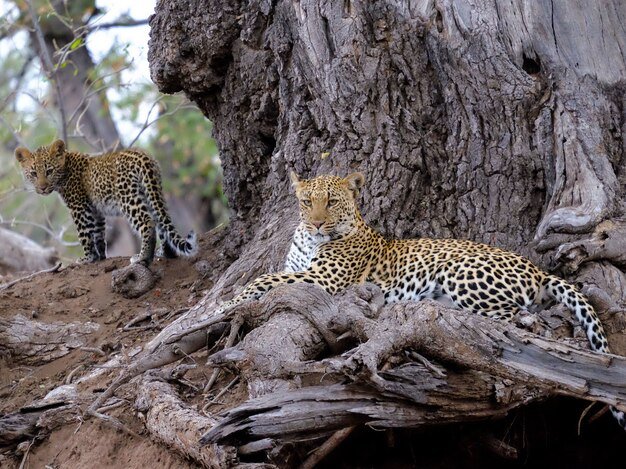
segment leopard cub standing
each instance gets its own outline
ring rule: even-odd
[[[15,155],[27,179],[39,194],[47,195],[54,191],[59,193],[70,211],[77,228],[80,241],[84,249],[84,256],[80,262],[94,262],[105,258],[105,215],[124,215],[141,238],[141,251],[131,258],[131,263],[138,262],[148,266],[154,258],[157,232],[164,257],[191,256],[197,250],[195,233],[191,232],[184,240],[176,231],[169,216],[162,192],[160,170],[157,162],[148,154],[138,149],[130,149],[91,156],[83,153],[67,151],[63,140],[57,140],[48,146],[43,146],[32,152],[23,147],[16,148]]]

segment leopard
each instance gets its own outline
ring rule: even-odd
[[[575,316],[585,332],[592,350],[602,353],[610,353],[607,337],[599,318],[589,301],[575,286],[555,275],[545,272],[523,256],[491,245],[460,239],[417,238],[413,239],[387,239],[365,222],[357,205],[358,195],[366,179],[360,172],[343,177],[326,174],[307,180],[292,172],[290,177],[299,205],[300,220],[293,237],[282,272],[260,275],[232,299],[219,307],[223,312],[245,301],[257,299],[278,285],[300,283],[315,284],[333,295],[352,285],[368,282],[376,284],[382,291],[385,304],[431,298],[454,308],[491,318],[511,321],[518,312],[529,311],[551,300],[564,304]],[[610,408],[619,424],[626,430],[625,412]]]
[[[32,152],[24,146],[15,149],[15,158],[21,167],[26,183],[40,195],[48,195],[55,191],[59,194],[69,210],[77,231],[85,255],[79,259],[78,263],[90,263],[106,259],[105,216],[123,215],[142,239],[139,253],[131,257],[130,262],[148,266],[154,261],[157,233],[161,244],[160,254],[167,258],[183,256],[193,256],[197,250],[197,238],[192,230],[185,239],[177,232],[171,220],[163,194],[160,168],[157,161],[142,149],[132,148],[92,155],[75,151],[68,151],[63,139],[57,139],[49,145],[39,147]]]

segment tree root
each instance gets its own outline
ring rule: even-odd
[[[230,467],[237,462],[235,448],[215,445],[203,446],[199,445],[199,436],[217,424],[216,419],[201,415],[181,401],[176,395],[175,390],[167,383],[144,378],[140,385],[136,403],[136,407],[145,414],[145,422],[146,428],[153,436],[181,454],[194,460],[206,467]]]
[[[608,220],[601,223],[595,228],[593,234],[590,238],[563,244],[558,248],[555,258],[558,262],[562,263],[566,272],[571,273],[578,271],[582,263],[597,260],[607,260],[618,266],[626,266],[626,221],[620,219],[618,220]]]
[[[356,427],[348,427],[334,433],[333,435],[316,450],[303,462],[299,469],[312,469],[347,438]]]

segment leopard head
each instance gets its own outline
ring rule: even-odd
[[[37,193],[46,195],[59,188],[65,174],[66,149],[63,140],[56,140],[50,145],[40,147],[33,152],[24,147],[18,147],[15,151],[15,156],[21,167],[27,182],[33,186]]]
[[[360,173],[353,173],[345,178],[329,175],[324,175],[308,180],[300,180],[293,171],[290,176],[300,207],[300,218],[306,229],[312,236],[321,236],[336,239],[349,234],[358,224],[361,219],[356,202],[359,190],[364,182],[364,176]]]

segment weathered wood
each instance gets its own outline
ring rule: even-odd
[[[209,429],[216,425],[216,419],[201,415],[179,399],[173,387],[166,383],[145,378],[141,382],[138,388],[136,407],[145,414],[145,422],[146,428],[154,438],[164,443],[176,451],[206,467],[219,469],[233,466],[237,461],[236,450],[230,447],[214,445],[201,446],[198,441],[200,436]]]
[[[54,266],[58,259],[58,254],[56,250],[50,247],[46,248],[36,243],[30,239],[17,233],[0,227],[0,275],[14,274],[23,272],[28,273],[43,270]]]
[[[59,321],[45,322],[30,319],[20,314],[10,317],[0,319],[0,351],[5,351],[9,353],[15,363],[34,365],[42,364],[66,355],[72,350],[85,345],[89,339],[89,335],[98,330],[99,324],[92,322],[79,323],[75,322],[68,323]]]
[[[467,421],[505,415],[511,408],[551,395],[565,395],[602,402],[626,408],[626,358],[589,352],[521,330],[513,325],[450,309],[431,301],[401,303],[383,308],[381,315],[374,319],[366,317],[359,306],[337,308],[331,296],[316,286],[286,286],[275,290],[275,297],[267,301],[266,307],[279,303],[299,308],[303,290],[320,301],[312,302],[322,311],[327,309],[339,313],[338,321],[347,321],[356,336],[365,342],[350,352],[318,362],[299,363],[291,357],[274,352],[271,366],[264,362],[259,368],[266,380],[292,373],[301,379],[308,374],[317,373],[333,381],[341,380],[342,375],[351,378],[355,384],[348,386],[313,386],[291,392],[284,390],[251,401],[226,413],[226,419],[202,438],[204,442],[235,441],[238,445],[269,438],[289,441],[316,437],[339,428],[364,423],[384,427],[407,427],[436,422]],[[442,363],[455,364],[442,373],[431,364],[408,364],[380,371],[386,363],[396,363],[406,349],[415,350]],[[255,354],[248,354],[244,345],[241,360],[244,376],[255,368]],[[296,328],[293,335],[305,344],[310,339],[299,335],[303,332]],[[299,318],[307,322],[307,313]],[[450,370],[473,370],[464,372]]]
[[[151,290],[157,282],[158,278],[149,268],[140,263],[135,263],[116,270],[112,274],[111,285],[113,291],[120,294],[126,298],[136,298]]]

